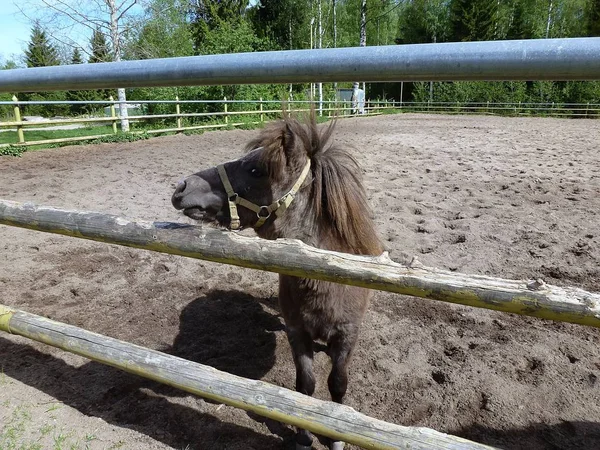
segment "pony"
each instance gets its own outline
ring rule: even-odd
[[[348,151],[328,143],[334,129],[335,121],[320,132],[313,109],[306,120],[301,121],[284,113],[282,119],[266,126],[246,147],[246,153],[239,159],[200,171],[179,182],[172,196],[172,205],[192,219],[215,223],[233,230],[252,227],[258,236],[265,239],[292,238],[321,249],[364,255],[381,255],[383,246],[376,232],[363,185],[361,171],[357,162]],[[279,303],[296,369],[296,391],[310,396],[314,393],[316,380],[313,371],[313,357],[316,341],[325,342],[332,365],[327,382],[333,402],[342,403],[348,387],[348,366],[371,295],[369,289],[292,276],[279,275]],[[296,449],[311,449],[312,436],[306,429],[296,432]],[[342,449],[344,445],[341,441],[329,441],[329,449]]]

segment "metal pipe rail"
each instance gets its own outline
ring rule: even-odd
[[[364,81],[370,82],[470,80],[585,80],[600,79],[600,37],[528,40],[446,43],[263,52],[199,56],[5,70],[0,71],[0,92],[32,92],[37,91],[164,86],[284,83]]]

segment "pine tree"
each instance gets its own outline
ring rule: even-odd
[[[586,35],[590,37],[596,36],[600,36],[600,0],[589,0],[587,12]]]
[[[497,1],[483,0],[451,0],[450,5],[450,32],[451,40],[456,41],[475,41],[490,40],[494,38],[498,6]]]
[[[96,63],[109,62],[113,59],[104,33],[97,27],[94,31],[90,40],[91,54],[88,60],[89,63]],[[111,96],[111,91],[106,89],[95,90],[93,96],[90,93],[90,96],[97,100],[103,99],[107,99]]]
[[[28,67],[38,67],[55,66],[60,64],[58,52],[38,22],[33,25],[30,41],[25,52],[25,60]],[[23,114],[50,116],[63,114],[68,109],[63,105],[28,105],[23,108]],[[51,92],[45,92],[25,93],[17,94],[18,99],[25,101],[65,100],[65,91],[53,91]]]
[[[66,99],[69,101],[89,101],[98,100],[98,91],[94,90],[81,90],[77,91],[66,91]],[[90,114],[97,109],[95,104],[72,104],[70,107],[70,113],[73,115]],[[80,49],[76,47],[73,52],[71,59],[71,64],[83,64],[83,58]]]
[[[192,2],[193,4],[190,12],[192,32],[194,37],[195,48],[197,53],[202,53],[202,45],[208,33],[223,24],[228,24],[234,27],[244,19],[243,15],[249,4],[249,0],[197,0]]]
[[[251,10],[250,19],[258,36],[268,38],[277,44],[279,48],[284,49],[301,48],[304,43],[300,38],[299,34],[301,26],[308,23],[310,10],[306,7],[306,3],[301,0],[262,0]]]
[[[72,57],[71,60],[71,64],[82,64],[83,62],[82,55],[80,50],[77,46],[73,51]]]
[[[54,66],[60,64],[57,50],[50,42],[45,32],[38,23],[35,23],[27,49],[25,53],[27,67],[37,67]]]
[[[533,33],[527,22],[527,12],[522,1],[516,0],[512,4],[510,21],[507,32],[506,39],[529,39],[533,37]]]
[[[102,31],[98,28],[96,28],[93,33],[90,41],[91,51],[91,55],[88,61],[89,63],[93,63],[108,62],[112,61],[112,56],[107,42],[106,37]]]

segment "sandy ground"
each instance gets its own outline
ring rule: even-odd
[[[415,254],[426,265],[468,273],[486,274],[508,278],[542,278],[551,283],[600,291],[600,121],[552,119],[401,115],[342,120],[335,136],[336,143],[350,145],[362,165],[379,232],[393,258],[404,262]],[[348,403],[360,412],[398,424],[425,426],[507,449],[600,449],[600,332],[594,329],[377,292],[366,319],[351,370]],[[293,388],[294,370],[277,305],[276,275],[7,227],[0,227],[0,295],[3,303],[107,335],[187,358],[233,373]],[[226,406],[219,405],[21,338],[0,335],[0,423],[5,449],[10,439],[51,448],[58,442],[65,448],[190,449],[264,449],[293,448],[293,429]],[[133,143],[78,146],[0,158],[0,198],[82,210],[93,210],[150,220],[185,221],[169,204],[173,184],[182,176],[236,156],[255,131],[212,131],[203,135],[166,137]],[[316,355],[317,397],[328,398],[325,382],[329,365],[325,354]]]

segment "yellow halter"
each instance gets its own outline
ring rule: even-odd
[[[297,181],[289,191],[279,199],[267,206],[260,206],[247,200],[235,193],[230,182],[223,164],[217,166],[218,173],[228,196],[228,202],[230,214],[230,229],[235,230],[239,229],[240,225],[240,221],[236,205],[240,205],[255,212],[258,218],[254,228],[258,228],[263,225],[274,211],[276,217],[281,217],[285,212],[292,202],[296,194],[304,182],[311,168],[311,162],[309,158]]]

